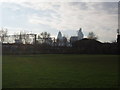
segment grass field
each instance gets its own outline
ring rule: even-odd
[[[117,88],[118,86],[118,56],[116,55],[71,55],[53,54],[49,54],[51,55],[45,54],[41,54],[43,55],[32,55],[12,56],[8,55],[10,56],[4,55],[3,58],[3,84],[3,88]]]

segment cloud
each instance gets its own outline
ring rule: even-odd
[[[101,40],[106,41],[104,40],[109,40],[114,39],[115,33],[116,32],[112,30],[118,29],[117,28],[117,15],[117,6],[116,8],[117,3],[111,2],[112,3],[98,2],[100,3],[94,2],[90,2],[92,3],[86,2],[49,2],[34,2],[30,0],[29,2],[26,0],[19,2],[15,2],[17,1],[11,0],[14,2],[10,2],[22,6],[20,7],[28,8],[37,12],[35,12],[28,14],[27,15],[28,19],[28,23],[26,23],[34,26],[35,25],[45,25],[53,29],[68,31],[69,34],[69,31],[74,30],[76,31],[77,30],[81,27],[83,28],[83,31],[87,37],[87,33],[91,31],[95,32]],[[13,8],[14,10],[14,7],[10,7],[11,9]],[[108,34],[111,34],[109,37]],[[103,38],[104,37],[106,38]]]
[[[102,25],[100,26],[105,25],[109,25],[111,24],[113,26],[112,24],[116,24],[115,23],[117,19],[117,14],[112,15],[112,14],[105,13],[106,11],[102,9],[101,11],[96,9],[97,8],[92,6],[91,8],[95,8],[93,9],[81,9],[77,6],[73,5],[74,6],[69,5],[69,3],[62,3],[58,5],[60,5],[60,7],[56,10],[54,11],[57,13],[52,13],[52,12],[48,14],[52,17],[44,16],[42,17],[36,14],[35,16],[35,14],[29,17],[30,21],[29,19],[30,22],[35,24],[36,23],[40,24],[40,23],[49,25],[56,28],[63,29],[75,29],[80,27],[80,25],[83,26],[87,25],[86,26],[90,24],[91,25],[97,26]],[[87,3],[90,5],[86,7],[89,7],[90,8],[91,4]],[[94,3],[94,5],[96,4],[98,3]],[[114,8],[113,11],[114,13]],[[111,21],[112,18],[112,23]],[[97,21],[96,19],[97,17]]]
[[[18,0],[20,1],[16,0],[0,0],[0,2],[14,2],[18,3],[25,2],[119,2],[119,0],[33,0],[35,1],[31,0]]]
[[[46,24],[51,27],[60,30],[77,30],[81,27],[84,28],[84,32],[88,32],[92,31],[99,35],[97,36],[105,40],[106,39],[101,37],[105,36],[103,37],[107,36],[108,33],[111,34],[110,38],[109,39],[113,38],[112,36],[115,36],[116,32],[112,30],[116,30],[117,28],[117,23],[118,25],[117,18],[117,7],[108,8],[113,5],[113,6],[117,4],[115,3],[81,3],[59,3],[59,8],[52,10],[56,12],[57,13],[50,13],[51,17],[41,17],[38,15],[31,15],[29,19],[30,23],[39,24]],[[51,8],[53,6],[54,4],[51,4]],[[108,38],[106,38],[107,41]],[[83,8],[82,6],[83,4]],[[58,16],[59,14],[59,18]],[[108,6],[105,6],[106,5]]]

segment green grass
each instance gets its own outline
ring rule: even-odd
[[[14,56],[10,56],[4,55],[3,58],[3,88],[117,88],[118,86],[118,56],[116,55],[71,55],[49,54],[51,55],[45,54],[41,54],[43,55],[30,55]]]

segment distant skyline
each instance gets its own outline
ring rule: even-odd
[[[82,28],[82,31],[85,37],[87,36],[89,32],[93,31],[98,37],[98,41],[99,40],[103,42],[109,42],[115,40],[116,40],[118,25],[118,2],[34,2],[30,0],[29,2],[18,2],[15,0],[12,1],[14,2],[9,2],[6,0],[1,2],[0,3],[0,16],[1,20],[0,25],[0,30],[1,28],[1,27],[9,29],[8,30],[8,34],[13,34],[22,31],[30,32],[35,33],[40,33],[46,31],[50,33],[51,35],[56,37],[59,31],[61,31],[63,35],[64,35],[69,38],[71,36],[76,36],[79,29]]]

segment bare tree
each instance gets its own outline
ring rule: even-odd
[[[30,34],[29,34],[24,31],[20,31],[20,33],[14,33],[14,37],[16,41],[17,40],[22,43],[29,44],[30,44],[31,39],[30,38]]]
[[[42,32],[41,35],[42,38],[49,38],[50,37],[50,33],[44,32]]]
[[[97,40],[98,38],[94,32],[89,32],[87,37],[89,38],[87,39],[92,39]]]
[[[34,36],[35,41],[34,39],[34,44],[36,41],[36,34],[31,34],[33,33],[30,34],[24,31],[25,32],[21,32],[21,38],[24,40],[25,44],[30,44],[32,36],[33,38]]]
[[[5,29],[2,28],[0,31],[0,36],[1,42],[5,42],[4,41],[7,36],[8,31],[5,27]]]
[[[63,43],[65,47],[67,44],[67,37],[63,36]]]
[[[50,38],[50,33],[46,32],[42,32],[38,37],[41,37],[45,42],[46,44],[46,40]]]
[[[14,39],[18,39],[19,37],[19,33],[17,33],[15,32],[13,36]]]

